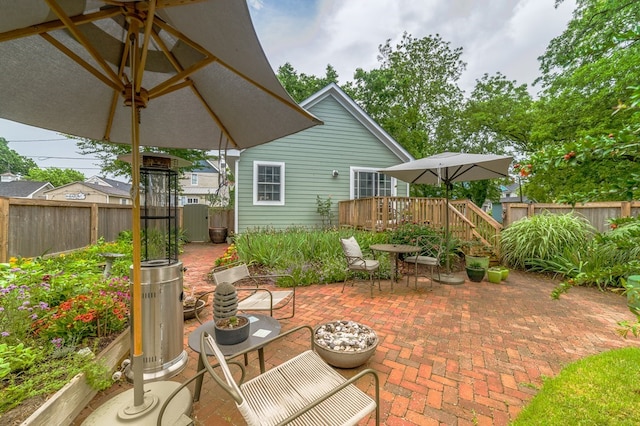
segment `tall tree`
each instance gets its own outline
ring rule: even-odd
[[[461,60],[462,48],[453,48],[438,35],[417,39],[405,32],[399,43],[394,48],[389,40],[379,47],[379,68],[368,71],[357,69],[354,76],[355,81],[347,84],[345,89],[366,111],[375,120],[415,157],[419,158],[441,151],[455,149],[460,139],[458,130],[459,116],[463,102],[463,93],[457,83],[466,65]]]
[[[26,175],[31,168],[37,168],[37,164],[32,159],[22,156],[8,146],[8,141],[4,138],[0,137],[0,173],[12,173],[18,175]]]
[[[572,203],[587,201],[616,200],[630,200],[640,198],[640,163],[638,130],[640,126],[640,87],[636,85],[640,75],[637,65],[639,51],[640,29],[637,25],[640,15],[640,6],[638,2],[614,0],[605,1],[579,0],[574,16],[563,36],[552,42],[543,60],[547,60],[545,82],[549,94],[584,91],[594,98],[600,98],[602,94],[619,92],[619,97],[610,96],[607,107],[603,106],[602,119],[586,113],[577,117],[588,131],[578,132],[561,143],[551,144],[534,154],[521,172],[530,175],[525,190],[541,201],[560,201]],[[593,75],[595,81],[587,85],[571,87],[566,84],[570,81],[578,82],[578,77],[583,77],[597,68],[603,71],[603,75]],[[572,103],[563,98],[563,106]],[[554,92],[559,88],[563,88],[564,92]],[[556,66],[560,71],[551,67]],[[564,71],[568,76],[559,72]]]
[[[531,145],[532,99],[525,84],[518,85],[516,81],[509,80],[500,73],[491,76],[484,74],[480,79],[476,81],[476,85],[465,105],[463,114],[464,122],[462,129],[465,134],[463,145],[466,152],[490,153],[499,153],[507,151],[518,152],[530,152],[534,150]]]
[[[85,180],[84,174],[76,170],[71,169],[51,168],[44,169],[32,168],[26,177],[27,180],[45,182],[51,183],[55,188],[66,184]]]
[[[300,102],[312,95],[324,87],[331,83],[338,83],[338,75],[336,71],[331,65],[327,65],[326,72],[324,77],[319,77],[302,73],[298,74],[291,64],[288,62],[278,68],[277,76],[283,86],[296,102]]]
[[[110,143],[88,139],[78,138],[77,144],[81,154],[94,156],[100,160],[100,166],[103,173],[130,178],[131,176],[131,168],[129,163],[117,159],[118,156],[131,153],[131,145]],[[206,151],[189,149],[154,148],[156,149],[145,149],[148,151],[160,152],[175,156],[183,159],[192,162],[192,166],[183,169],[188,170],[196,166],[198,161],[210,158]]]
[[[640,20],[640,2],[629,0],[577,0],[573,17],[563,33],[552,40],[540,60],[542,75],[538,80],[542,87],[541,98],[536,107],[539,113],[533,127],[533,137],[540,146],[552,143],[563,143],[586,136],[595,136],[617,132],[626,126],[625,116],[611,114],[620,100],[628,100],[631,92],[630,87],[636,85],[640,78],[640,68],[637,61],[640,56],[640,45],[634,31]]]

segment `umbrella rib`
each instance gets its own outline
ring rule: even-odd
[[[149,3],[148,16],[145,23],[143,43],[142,50],[139,61],[140,61],[140,65],[136,71],[136,75],[134,79],[134,86],[137,92],[140,90],[148,53],[148,48],[151,37],[150,36],[152,31],[153,21],[155,18],[156,0],[151,0]],[[154,18],[149,20],[149,16]]]
[[[48,33],[43,33],[39,35],[42,37],[66,55],[108,86],[117,91],[122,91],[124,88],[123,84],[117,79],[113,81],[103,74],[97,69],[85,61],[71,50]]]
[[[177,75],[185,75],[185,81],[179,84],[175,84],[158,93],[155,92],[155,88],[150,91],[150,99],[154,97],[163,95],[182,88],[186,86],[189,86],[211,117],[214,120],[221,130],[221,137],[224,133],[228,141],[229,139],[235,147],[239,146],[231,137],[226,127],[204,99],[184,70],[179,62],[168,48],[157,32],[152,32],[152,36],[158,47],[162,50],[169,61],[179,74]]]
[[[85,48],[93,58],[113,81],[117,81],[118,77],[108,64],[106,62],[97,52],[82,33],[78,29],[72,20],[65,14],[63,9],[59,6],[55,0],[44,0],[65,25],[66,27],[73,35]]]
[[[12,40],[31,36],[49,32],[65,28],[67,26],[60,19],[47,22],[27,27],[0,33],[0,43]],[[120,8],[112,8],[85,15],[80,15],[68,18],[76,25],[81,25],[93,22],[93,21],[110,18],[121,14]]]

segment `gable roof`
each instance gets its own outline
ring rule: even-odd
[[[201,160],[196,163],[195,167],[190,171],[193,173],[219,173],[219,171],[217,167],[211,161],[207,160]]]
[[[85,180],[86,183],[90,183],[105,186],[109,186],[123,191],[130,192],[131,188],[131,184],[108,178],[95,175]]]
[[[49,182],[29,181],[13,181],[9,182],[0,182],[0,196],[9,197],[28,197],[40,190],[45,189],[53,189],[54,187]]]
[[[334,98],[339,104],[357,120],[373,135],[399,158],[404,162],[415,160],[411,154],[407,151],[396,141],[358,105],[335,83],[331,83],[299,104],[302,108],[308,109],[330,96]]]
[[[125,198],[131,198],[130,192],[122,189],[110,186],[93,183],[78,181],[79,182],[74,182],[55,188],[57,190],[73,185],[80,185],[94,190],[110,196],[115,196]],[[47,193],[53,190],[48,190]]]

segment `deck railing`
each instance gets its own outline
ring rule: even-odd
[[[377,231],[382,231],[395,228],[404,223],[411,223],[424,224],[436,229],[444,229],[446,222],[446,198],[389,197],[372,197],[354,200],[340,201],[338,205],[340,226],[351,226],[356,228]],[[498,252],[499,235],[502,228],[501,224],[468,200],[450,200],[449,205],[449,229],[452,237],[465,241],[478,240],[494,248]]]

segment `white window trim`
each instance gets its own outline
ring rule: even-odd
[[[349,176],[350,181],[349,182],[349,199],[353,200],[355,196],[354,189],[355,191],[354,176],[355,172],[366,172],[379,173],[377,168],[365,167],[351,166]],[[391,188],[392,192],[391,196],[397,196],[397,179],[391,176]]]
[[[191,177],[190,178],[192,187],[193,186],[197,186],[198,184],[198,180],[199,178],[197,173],[191,173]],[[194,182],[195,179],[195,184]]]
[[[285,205],[285,162],[253,161],[253,205],[274,206],[278,206]],[[257,185],[258,167],[260,166],[279,166],[281,170],[281,199],[278,201],[270,201],[258,200],[258,183]]]

